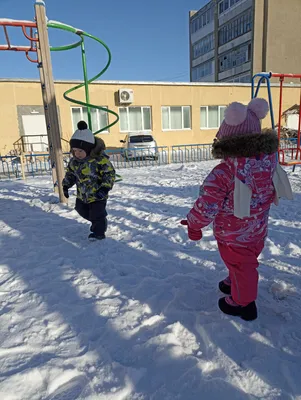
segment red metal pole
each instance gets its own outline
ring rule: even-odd
[[[34,59],[36,60],[32,59],[29,55],[29,52],[26,52],[26,57],[30,62],[34,63],[38,63],[38,59]]]
[[[0,26],[3,26],[5,36],[7,43],[7,45],[0,45],[0,51],[5,50],[17,51],[26,52],[27,58],[28,56],[28,52],[36,52],[36,50],[33,44],[39,40],[33,36],[33,29],[38,27],[37,26],[36,22],[26,21],[9,20],[5,19],[0,19]],[[24,35],[30,42],[31,46],[30,47],[26,46],[20,46],[12,45],[10,41],[7,29],[8,25],[10,27],[21,27]],[[30,28],[30,34],[31,36],[28,35],[26,31],[27,28]],[[32,61],[30,58],[28,60]]]
[[[1,50],[5,50],[18,51],[25,52],[29,51],[36,52],[36,49],[31,47],[25,46],[10,46],[10,47],[7,45],[0,45],[0,52]]]
[[[272,73],[271,71],[271,77],[280,78],[300,78],[301,80],[301,74],[288,74]]]
[[[23,33],[26,38],[32,42],[38,42],[38,39],[30,36],[29,37],[26,31],[26,26],[23,25],[22,28]],[[33,34],[32,30],[32,26],[31,29],[31,35]]]
[[[11,47],[11,46],[7,30],[7,27],[5,26],[3,26],[4,31],[7,43],[9,48]]]
[[[299,113],[299,118],[298,127],[297,142],[296,159],[297,161],[299,154],[301,154],[300,143],[300,139],[301,123],[301,88],[300,91],[300,96]],[[300,80],[301,82],[301,79]]]
[[[299,149],[300,147],[300,139],[301,123],[301,88],[300,90],[300,97],[299,112],[299,118],[298,133],[298,139],[297,143]]]
[[[0,26],[4,26],[21,27],[31,27],[36,28],[37,26],[36,22],[29,21],[15,20],[0,19]]]

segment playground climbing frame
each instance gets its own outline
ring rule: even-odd
[[[110,128],[118,122],[119,118],[118,114],[111,110],[90,103],[89,94],[89,84],[90,84],[104,74],[109,67],[111,62],[111,54],[110,50],[106,44],[95,36],[73,27],[56,21],[51,21],[47,22],[45,4],[42,0],[37,0],[35,4],[35,21],[0,19],[0,27],[3,27],[6,40],[6,45],[0,45],[0,50],[25,52],[27,59],[32,62],[37,64],[39,70],[47,131],[54,189],[59,194],[60,202],[66,202],[63,192],[62,183],[64,172],[63,155],[61,143],[61,136],[58,112],[55,92],[50,51],[65,51],[81,47],[84,82],[70,89],[63,94],[66,100],[81,106],[87,107],[89,128],[93,131],[91,112],[91,108],[102,110],[114,116],[114,120],[108,125],[97,131],[92,132],[95,135]],[[90,79],[88,78],[86,54],[85,49],[85,38],[89,38],[96,41],[106,49],[108,56],[108,60],[105,66],[97,75]],[[76,34],[80,39],[72,44],[57,47],[50,47],[48,33],[48,28],[58,29],[70,32]],[[16,46],[11,44],[7,27],[20,27],[26,39],[30,42],[30,46]],[[83,87],[85,88],[85,101],[76,100],[70,97],[71,93]]]

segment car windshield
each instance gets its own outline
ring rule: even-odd
[[[152,142],[154,140],[152,136],[150,135],[138,135],[136,136],[131,136],[130,139],[130,143],[143,143]]]

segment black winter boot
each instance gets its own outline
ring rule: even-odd
[[[91,233],[88,237],[89,240],[92,241],[102,240],[106,238],[105,234],[101,235],[97,235],[93,233]]]
[[[254,301],[250,303],[246,306],[241,306],[236,304],[233,300],[231,296],[230,297],[226,297],[219,299],[218,305],[221,311],[224,313],[228,315],[236,316],[240,316],[243,320],[247,321],[251,321],[256,319],[257,317],[257,309],[255,301]]]
[[[219,282],[219,290],[223,293],[227,295],[231,295],[231,285],[226,284],[225,281],[225,280]]]

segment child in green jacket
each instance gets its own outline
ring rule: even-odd
[[[95,137],[84,121],[80,121],[75,132],[70,140],[70,144],[73,156],[68,165],[65,177],[62,183],[65,197],[69,198],[68,190],[75,185],[77,186],[77,196],[75,209],[83,218],[91,222],[89,240],[100,240],[105,239],[105,233],[107,229],[107,218],[106,205],[109,191],[112,189],[115,179],[115,171],[107,155],[104,153],[105,147],[103,140]]]

